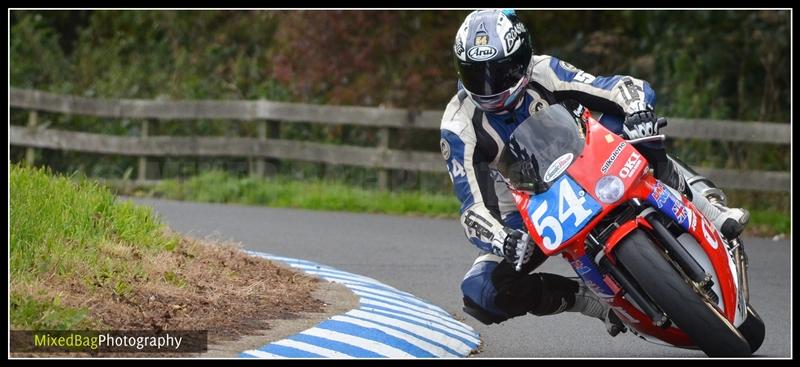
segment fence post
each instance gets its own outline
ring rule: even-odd
[[[389,141],[390,131],[388,127],[381,127],[378,131],[378,147],[382,150],[388,150],[389,146]],[[389,187],[389,176],[390,170],[385,168],[380,168],[378,171],[378,186],[379,190],[387,190]]]
[[[138,160],[138,165],[137,180],[141,182],[145,181],[147,177],[146,178],[147,168],[147,156],[140,156]],[[142,123],[141,138],[146,139],[148,135],[149,124],[149,120],[144,120]]]
[[[36,110],[30,110],[28,118],[27,125],[32,134],[38,123],[38,114]],[[32,147],[27,147],[26,150],[26,162],[28,166],[33,166],[35,162],[35,149]]]
[[[267,130],[268,121],[257,121],[257,136],[259,143],[263,144],[266,140]],[[254,175],[258,177],[263,177],[265,173],[265,159],[259,156],[255,158],[255,166]]]
[[[280,139],[280,121],[267,121],[265,125],[265,136],[264,141],[266,138],[275,139]],[[277,174],[280,162],[277,158],[273,158],[269,159],[262,159],[262,161],[265,166],[265,174],[271,174],[269,175]],[[272,169],[268,172],[266,172],[266,164],[269,163]]]

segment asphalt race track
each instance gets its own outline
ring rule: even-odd
[[[138,203],[152,206],[174,230],[197,237],[211,236],[215,238],[240,242],[248,249],[279,255],[309,260],[373,278],[438,305],[473,327],[480,333],[483,343],[479,357],[491,358],[516,357],[704,357],[703,352],[667,347],[646,342],[628,333],[611,338],[600,321],[573,313],[542,317],[526,316],[509,320],[499,325],[486,326],[461,311],[460,281],[473,262],[478,250],[467,242],[458,221],[407,217],[268,208],[236,205],[204,204],[162,200],[134,199]],[[790,357],[791,303],[791,258],[789,239],[776,241],[760,238],[745,238],[745,244],[750,261],[751,303],[764,319],[767,330],[766,338],[756,357]],[[554,256],[538,270],[570,276],[576,275],[563,259]]]

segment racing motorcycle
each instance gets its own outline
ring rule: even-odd
[[[591,290],[599,296],[634,334],[647,341],[690,349],[700,349],[710,356],[738,357],[751,355],[761,346],[765,331],[763,321],[750,304],[747,273],[747,259],[741,239],[725,240],[717,230],[685,196],[655,178],[646,160],[634,147],[637,143],[664,139],[663,134],[627,141],[598,123],[589,110],[579,106],[575,112],[557,104],[536,112],[515,129],[499,160],[498,170],[511,191],[533,243],[547,256],[562,255]],[[516,249],[520,259],[530,243],[526,240]],[[659,119],[659,126],[666,126],[666,120]]]

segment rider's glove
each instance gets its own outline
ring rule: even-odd
[[[624,122],[623,129],[627,139],[636,139],[656,135],[658,134],[658,123],[652,107],[640,102],[636,102],[636,105],[631,107],[634,112],[627,115]]]
[[[517,253],[517,246],[522,239],[524,232],[506,227],[504,227],[500,236],[496,236],[492,242],[493,246],[493,250],[496,255],[504,257],[506,261],[512,264],[516,264],[518,258]],[[528,262],[533,253],[534,244],[529,243],[524,254],[522,264],[524,264]]]

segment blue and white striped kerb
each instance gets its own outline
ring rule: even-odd
[[[240,353],[240,357],[251,358],[434,358],[442,357],[449,358],[465,357],[480,344],[479,334],[469,326],[454,319],[448,312],[413,295],[394,288],[367,277],[342,271],[312,262],[250,251],[245,251],[249,254],[286,263],[305,272],[324,279],[342,284],[359,296],[360,306],[343,314],[334,316],[310,329],[285,339],[270,343],[256,350],[248,350]]]

